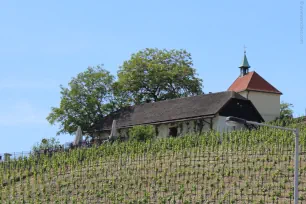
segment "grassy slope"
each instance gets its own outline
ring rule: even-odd
[[[290,203],[292,199],[293,167],[293,142],[292,135],[277,131],[262,129],[258,131],[250,132],[245,131],[221,135],[213,132],[197,136],[186,136],[182,138],[161,140],[144,143],[125,143],[99,147],[86,150],[78,150],[68,153],[60,153],[51,158],[46,157],[34,158],[21,162],[13,162],[0,166],[0,183],[6,183],[5,187],[0,187],[1,202],[16,201],[28,203],[134,203],[204,203],[208,202],[217,203]],[[306,168],[305,163],[306,157],[303,153],[300,157],[300,198],[302,203],[306,197]],[[301,146],[303,151],[305,145],[305,127],[301,132]],[[19,177],[24,179],[15,179]]]

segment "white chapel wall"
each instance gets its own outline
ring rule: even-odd
[[[262,92],[250,91],[247,95],[247,91],[245,91],[238,93],[240,94],[246,98],[247,98],[252,101],[252,102],[261,115],[265,121],[266,122],[271,121],[275,119],[280,116],[280,94],[268,93]]]

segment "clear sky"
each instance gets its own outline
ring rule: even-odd
[[[250,72],[254,70],[282,92],[281,100],[294,104],[294,115],[304,115],[306,106],[305,63],[306,39],[301,32],[301,10],[305,10],[300,1],[226,1],[183,1],[175,0],[133,1],[89,1],[19,1],[0,1],[0,62],[1,66],[0,83],[0,126],[1,130],[0,153],[27,151],[37,142],[44,138],[55,136],[58,127],[49,125],[45,119],[52,106],[58,106],[60,101],[59,84],[66,86],[70,79],[90,66],[102,64],[114,75],[124,60],[128,60],[131,54],[145,48],[185,49],[192,54],[194,65],[203,81],[205,92],[217,92],[226,90],[239,74],[239,66],[243,56],[243,46],[246,45],[248,59],[251,66]],[[59,136],[62,143],[73,140],[73,136]],[[305,41],[301,42],[301,34]]]

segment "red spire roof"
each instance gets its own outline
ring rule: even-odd
[[[252,72],[250,72],[245,75],[241,77],[238,77],[234,82],[228,89],[228,91],[232,91],[239,92],[247,90],[254,91],[268,92],[271,93],[282,94],[281,92],[274,87],[264,79],[258,74],[254,71]]]

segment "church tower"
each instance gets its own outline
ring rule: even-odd
[[[246,75],[249,71],[250,66],[247,59],[246,55],[246,51],[244,51],[244,57],[241,65],[239,66],[240,70],[240,77],[242,77]]]
[[[244,51],[244,55],[242,63],[239,67],[240,68],[240,72],[239,76],[228,89],[228,91],[234,91],[238,93],[251,101],[257,109],[266,122],[274,120],[280,116],[280,96],[283,94],[273,86],[257,73],[255,71],[249,72],[250,65],[249,65],[246,54],[246,51]]]

